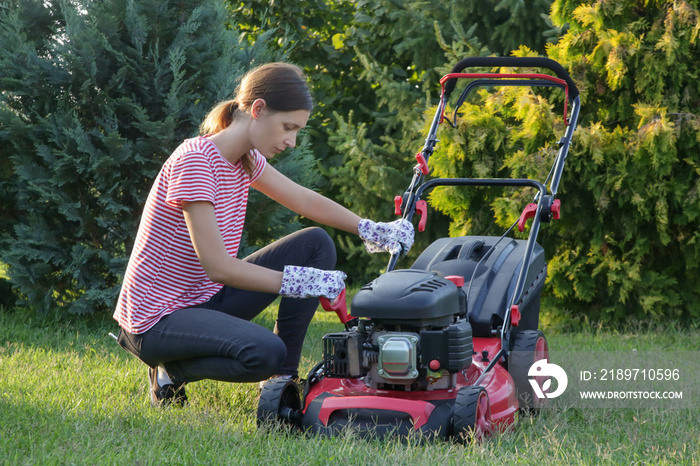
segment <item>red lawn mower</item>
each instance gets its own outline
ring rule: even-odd
[[[414,212],[420,213],[419,232],[425,227],[426,205],[420,196],[437,186],[490,186],[534,188],[537,192],[533,203],[526,206],[519,220],[501,236],[467,236],[439,239],[426,248],[409,269],[393,270],[399,255],[392,255],[386,272],[359,290],[351,302],[352,317],[347,312],[344,293],[333,304],[322,298],[323,308],[336,312],[347,329],[323,336],[323,360],[313,369],[301,387],[294,381],[273,378],[263,386],[257,411],[258,423],[279,422],[294,425],[307,432],[332,435],[349,429],[364,436],[409,435],[414,433],[429,437],[481,438],[513,424],[517,411],[537,411],[543,401],[534,394],[541,393],[545,381],[528,372],[534,362],[548,358],[548,346],[544,334],[538,329],[540,297],[547,271],[543,247],[536,242],[541,223],[559,218],[560,201],[555,198],[581,105],[576,86],[563,67],[551,59],[530,57],[474,57],[461,60],[440,81],[443,93],[423,148],[416,156],[417,162],[410,187],[396,199],[396,212],[411,222]],[[448,100],[460,79],[469,80],[454,108],[458,109],[472,90],[486,86],[538,86],[561,88],[565,93],[564,112],[567,126],[552,168],[544,183],[529,179],[438,178],[424,181]],[[549,68],[557,77],[541,74],[462,73],[468,67],[508,67]],[[523,232],[526,221],[532,219],[528,240],[514,239],[507,236],[515,226]],[[572,106],[567,119],[567,104]]]

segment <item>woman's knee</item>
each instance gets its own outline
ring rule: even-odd
[[[254,351],[251,350],[243,362],[247,370],[251,374],[255,374],[255,378],[262,380],[268,378],[273,375],[278,374],[286,359],[287,352],[285,344],[278,336],[271,333],[269,338],[257,344]]]
[[[318,268],[327,269],[331,269],[335,267],[337,259],[335,244],[329,234],[321,228],[317,227],[310,227],[303,230],[303,232],[307,240],[314,245],[316,257],[312,258]]]

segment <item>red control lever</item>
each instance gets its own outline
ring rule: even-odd
[[[528,219],[534,217],[537,211],[537,204],[531,203],[526,206],[522,213],[518,222],[518,230],[522,233],[524,230],[525,224]]]
[[[511,313],[510,318],[511,322],[511,326],[516,327],[518,327],[521,318],[521,314],[519,310],[519,306],[517,305],[512,305],[511,308]]]
[[[552,218],[556,220],[560,220],[560,214],[561,204],[559,199],[555,199],[557,200],[554,200],[551,206],[550,210],[552,214]]]
[[[422,232],[424,231],[427,223],[427,204],[425,200],[419,200],[416,204],[415,210],[421,217],[419,221],[418,228],[419,231]]]
[[[537,209],[537,204],[531,203],[526,206],[522,213],[518,222],[518,230],[522,233],[524,230],[525,224],[529,218],[533,218],[535,216]],[[555,199],[552,203],[550,207],[551,218],[556,220],[560,219],[560,214],[561,204],[559,199]]]
[[[335,312],[338,316],[339,320],[344,324],[353,319],[353,317],[348,314],[347,310],[346,293],[345,287],[332,303],[328,298],[322,296],[318,298],[324,310],[330,312]]]
[[[428,175],[430,171],[424,156],[420,151],[419,153],[417,153],[415,157],[419,165],[420,169],[423,174],[424,175]]]
[[[402,215],[401,206],[403,200],[402,196],[397,196],[394,198],[395,208],[395,212],[394,210],[395,215],[400,216]]]

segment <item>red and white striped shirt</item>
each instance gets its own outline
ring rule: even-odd
[[[179,309],[205,303],[224,286],[209,280],[196,255],[182,211],[182,201],[208,201],[214,205],[217,221],[228,253],[234,258],[237,254],[242,233],[250,184],[258,178],[264,169],[267,160],[255,150],[255,169],[251,178],[246,174],[240,161],[234,165],[227,161],[212,142],[202,136],[184,141],[166,161],[155,181],[145,205],[134,247],[128,264],[114,317],[122,328],[131,333],[143,333],[156,324],[162,317]]]

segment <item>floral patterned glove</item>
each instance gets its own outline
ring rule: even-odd
[[[345,287],[344,279],[348,277],[344,272],[332,270],[322,270],[308,267],[292,266],[284,266],[282,285],[279,294],[282,296],[294,298],[304,298],[324,296],[331,300],[335,299]]]
[[[368,219],[364,219],[359,222],[358,228],[359,230],[359,235],[364,242],[368,253],[374,253],[384,251],[388,252],[392,254],[399,253],[408,253],[414,241],[414,229],[412,223],[405,219],[400,219],[390,223],[376,223]]]

